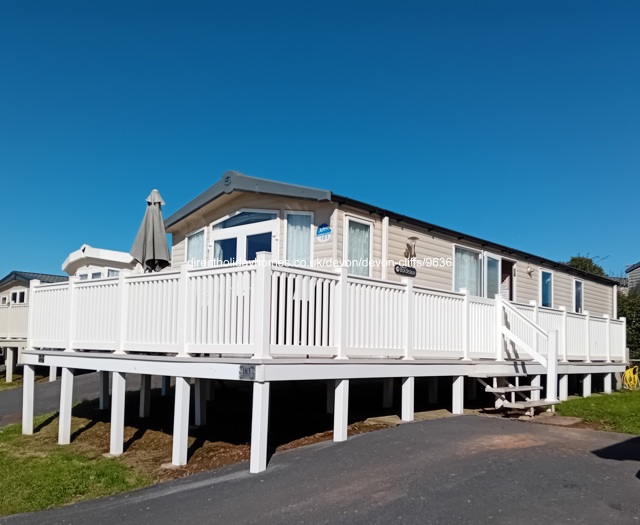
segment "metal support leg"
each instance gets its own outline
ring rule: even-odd
[[[70,443],[71,425],[72,400],[74,376],[72,369],[66,368],[62,368],[61,373],[61,388],[60,399],[59,422],[58,444],[64,445]]]
[[[250,473],[259,473],[265,471],[267,464],[268,442],[269,405],[270,389],[270,382],[260,383],[254,381],[253,389],[252,425],[251,436]]]
[[[385,378],[383,381],[383,408],[389,408],[393,406],[393,385],[394,383],[393,378]]]
[[[110,454],[115,456],[123,453],[124,439],[125,398],[126,390],[126,374],[121,372],[112,372],[112,395],[111,418],[110,443]]]
[[[188,429],[189,419],[190,389],[191,387],[189,378],[180,377],[176,377],[175,384],[174,424],[173,433],[173,441],[172,464],[176,466],[186,465],[187,461],[188,447]]]
[[[453,379],[452,392],[452,413],[458,415],[462,415],[464,412],[464,376],[458,376]]]
[[[145,418],[149,417],[150,413],[151,382],[152,376],[143,373],[140,377],[141,382],[140,387],[140,393],[139,418]]]
[[[415,377],[402,378],[402,395],[401,418],[404,421],[414,421],[415,382]]]
[[[34,390],[35,376],[34,365],[24,365],[23,380],[23,398],[22,421],[22,434],[29,435],[33,434],[34,402]]]

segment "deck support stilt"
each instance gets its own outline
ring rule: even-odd
[[[269,405],[270,389],[270,382],[254,382],[253,387],[252,421],[251,438],[250,473],[259,473],[265,471],[267,466],[268,444]]]
[[[208,379],[196,378],[195,383],[195,425],[199,427],[207,425],[207,385],[210,381]]]
[[[188,446],[189,413],[190,397],[190,391],[191,387],[189,378],[181,377],[176,377],[175,382],[174,422],[173,437],[172,464],[176,466],[182,466],[187,464]]]
[[[161,393],[162,397],[164,397],[168,396],[171,388],[171,378],[168,376],[162,376],[162,380]]]
[[[605,373],[604,375],[603,388],[605,394],[611,394],[612,392],[612,373]]]
[[[559,401],[566,401],[568,398],[569,374],[559,374]]]
[[[326,383],[326,410],[327,414],[334,414],[335,394],[335,380],[328,380]]]
[[[149,417],[150,413],[151,382],[152,376],[143,373],[140,377],[140,391],[139,418],[145,418]]]
[[[383,408],[391,408],[393,405],[393,388],[394,382],[393,378],[385,378],[383,381]]]
[[[24,365],[23,380],[23,397],[22,420],[22,434],[29,435],[33,434],[34,402],[34,397],[35,369],[34,365]]]
[[[124,429],[125,407],[126,383],[126,374],[121,372],[112,372],[112,398],[110,430],[110,448],[109,453],[114,456],[122,454],[124,445]]]
[[[430,377],[428,380],[428,404],[438,404],[438,385],[439,384],[438,377]]]
[[[6,347],[5,370],[5,380],[7,384],[13,382],[13,377],[15,369],[15,358],[17,349]]]
[[[55,382],[57,379],[57,367],[55,366],[51,366],[49,370],[49,382]]]
[[[107,371],[99,371],[99,410],[106,410],[110,408],[110,373]]]
[[[72,402],[74,375],[72,369],[64,367],[61,371],[61,385],[60,400],[59,421],[58,444],[63,445],[70,443]]]
[[[583,377],[583,397],[590,397],[592,393],[592,375],[590,374],[584,374]]]
[[[415,382],[415,377],[402,378],[402,396],[401,419],[404,421],[414,421]]]
[[[531,379],[530,385],[533,386],[541,386],[541,375],[533,375]],[[531,391],[531,399],[534,401],[538,401],[541,399],[540,390],[533,390],[535,391]]]
[[[464,412],[464,376],[458,376],[453,378],[452,391],[452,413],[458,415],[462,415]]]
[[[345,379],[339,379],[334,382],[335,387],[334,392],[334,424],[333,441],[338,442],[347,440],[348,415],[349,395],[349,380]]]

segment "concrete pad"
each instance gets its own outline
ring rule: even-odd
[[[534,423],[557,426],[561,426],[566,427],[580,423],[584,420],[578,417],[558,416],[541,415],[533,418],[521,418],[521,420],[528,421]]]

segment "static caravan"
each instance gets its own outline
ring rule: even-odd
[[[604,392],[611,392],[614,374],[624,371],[627,361],[625,319],[616,319],[616,281],[588,274],[547,259],[467,235],[322,190],[249,177],[228,171],[221,180],[166,219],[165,224],[173,239],[172,266],[156,273],[126,273],[99,279],[53,284],[31,283],[32,310],[27,349],[22,353],[25,370],[23,433],[33,433],[33,366],[40,365],[62,367],[59,443],[69,443],[74,370],[100,370],[102,407],[112,395],[110,454],[122,454],[127,373],[143,374],[140,386],[140,416],[149,415],[150,376],[175,377],[175,408],[172,464],[185,465],[187,460],[191,389],[195,388],[195,425],[206,422],[207,386],[214,380],[251,382],[253,395],[250,472],[262,472],[266,467],[271,382],[324,380],[328,402],[334,415],[334,441],[346,440],[351,379],[380,380],[381,404],[392,407],[395,382],[401,390],[400,415],[404,421],[413,421],[416,377],[451,389],[451,413],[462,414],[466,397],[480,384],[495,397],[495,406],[528,410],[553,405],[567,398],[569,378],[581,377],[584,396],[591,394],[593,374],[601,377]]]

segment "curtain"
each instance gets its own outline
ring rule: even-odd
[[[369,262],[371,251],[370,225],[354,221],[348,221],[348,244],[347,255],[349,263],[348,273],[354,275],[369,276]]]
[[[310,265],[311,237],[311,216],[304,214],[290,214],[287,214],[287,238],[286,242],[287,250],[286,259],[291,264]]]
[[[204,229],[192,235],[187,237],[187,262],[191,261],[191,264],[195,266],[200,266],[201,262],[204,257]]]
[[[468,289],[470,294],[476,296],[481,296],[481,273],[480,254],[475,252],[459,248],[455,248],[455,290],[459,291],[463,288]]]
[[[553,303],[552,294],[552,274],[548,272],[542,271],[541,274],[542,287],[541,300],[541,306],[546,307],[552,307],[552,301]]]

